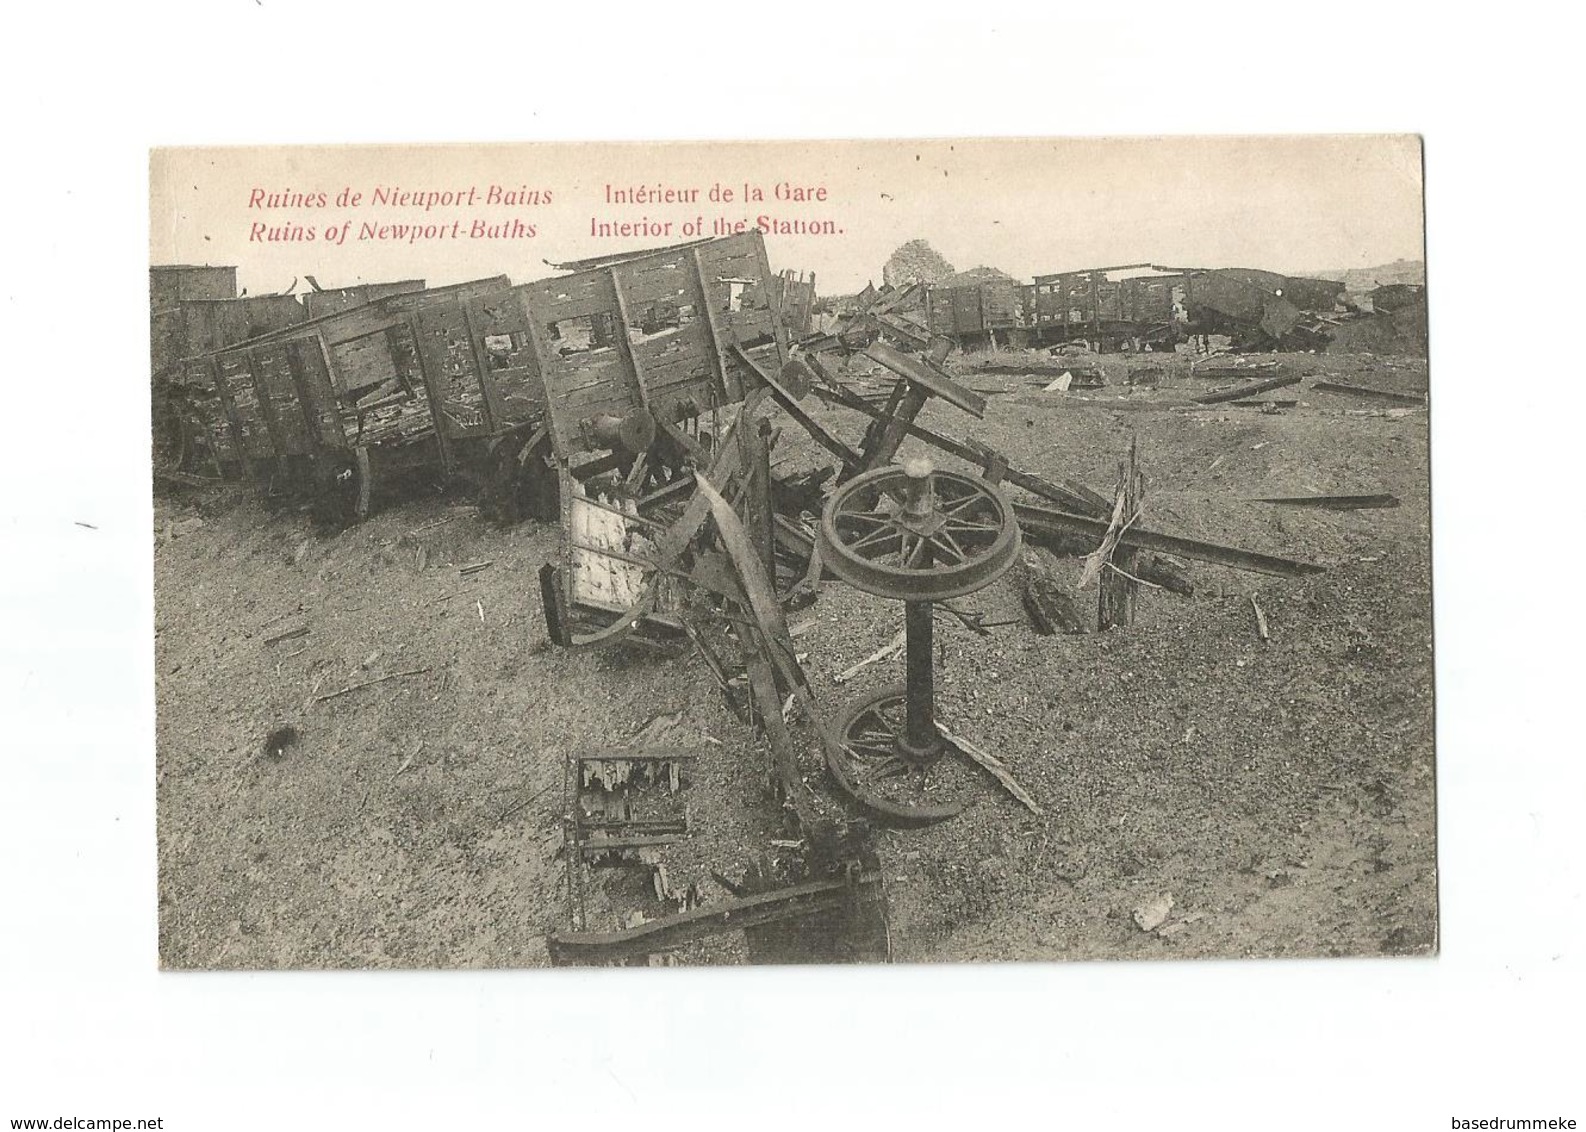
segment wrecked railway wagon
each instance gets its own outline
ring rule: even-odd
[[[1167,349],[1183,338],[1186,321],[1185,301],[1191,270],[1136,264],[1033,277],[1033,283],[1023,288],[1024,320],[1028,342],[1042,345],[1082,339],[1101,349],[1150,346]]]
[[[730,237],[557,265],[574,273],[525,284],[523,290],[539,324],[548,328],[545,379],[550,437],[558,469],[563,538],[560,556],[541,573],[541,585],[553,640],[570,645],[630,612],[635,596],[645,589],[644,547],[688,499],[694,479],[687,470],[712,444],[724,408],[741,402],[788,361],[790,337],[781,306],[785,287],[770,270],[759,231]]]
[[[460,471],[488,481],[509,448],[514,462],[507,472],[535,469],[513,442],[529,440],[544,418],[545,394],[532,317],[505,275],[451,286],[394,294],[186,360],[180,379],[184,399],[210,460],[222,474],[240,471],[268,490],[297,490],[314,494],[333,516],[352,521],[366,515],[378,481],[406,470]]]
[[[640,461],[639,481],[665,474],[680,447],[675,426],[743,398],[750,357],[775,367],[787,359],[788,333],[782,317],[780,280],[769,269],[759,232],[554,266],[569,273],[514,286],[505,275],[440,288],[394,293],[184,360],[177,380],[192,440],[190,463],[208,462],[221,475],[245,474],[266,490],[311,493],[330,517],[353,522],[365,516],[381,481],[412,470],[471,479],[484,490],[483,504],[511,518],[520,506],[543,518],[554,517],[561,485]]]
[[[1018,342],[1021,323],[1021,287],[1014,279],[985,279],[951,286],[929,286],[924,289],[925,320],[931,334],[955,339],[964,350]]]

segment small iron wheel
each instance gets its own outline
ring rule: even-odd
[[[991,583],[1014,563],[1021,545],[1021,535],[1011,504],[996,486],[979,477],[951,471],[932,471],[924,461],[910,461],[908,465],[883,467],[862,474],[837,489],[824,508],[819,534],[822,562],[844,581],[872,595],[910,601],[937,601],[967,595]]]
[[[906,687],[896,684],[848,706],[835,722],[835,744],[828,747],[828,766],[841,788],[873,815],[889,825],[923,825],[951,818],[963,810],[963,803],[950,796],[962,783],[944,781],[961,777],[953,760],[922,762],[906,747]]]

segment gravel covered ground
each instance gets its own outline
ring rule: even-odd
[[[1275,415],[1240,406],[1191,407],[1189,397],[1233,381],[1192,375],[1187,354],[1073,358],[1107,372],[1106,389],[1044,394],[1049,377],[999,371],[1047,357],[1001,353],[951,363],[991,402],[984,422],[933,403],[921,423],[992,444],[1021,468],[1080,479],[1108,495],[1131,439],[1138,439],[1150,528],[1321,563],[1327,572],[1293,581],[1192,563],[1193,597],[1146,590],[1131,629],[1040,638],[1021,622],[980,637],[939,619],[938,710],[947,724],[1001,758],[1047,811],[1035,817],[978,770],[944,764],[939,788],[971,803],[960,818],[926,830],[878,834],[899,960],[1427,953],[1437,945],[1427,413],[1299,386],[1266,395],[1301,402]],[[690,653],[563,653],[546,642],[534,572],[556,549],[554,527],[488,525],[462,500],[431,493],[389,504],[362,526],[326,537],[298,509],[270,510],[240,486],[156,498],[161,960],[169,967],[527,966],[546,963],[544,936],[569,917],[559,849],[565,755],[626,740],[659,714],[649,736],[700,755],[690,799],[700,837],[679,855],[673,885],[697,881],[708,900],[722,897],[708,871],[736,872],[783,833],[761,790],[765,755]],[[797,641],[813,680],[831,706],[902,677],[902,660],[876,664],[840,688],[832,677],[887,642],[902,627],[902,607],[828,582]],[[1284,354],[1283,370],[1417,394],[1427,389],[1424,360]],[[1249,502],[1253,497],[1386,492],[1403,501],[1397,509],[1330,513]],[[594,895],[591,927],[662,911],[631,878]],[[1022,617],[1013,575],[956,604],[998,622]],[[729,936],[684,956],[700,963],[741,961],[742,942]],[[817,453],[784,422],[787,467]],[[836,431],[857,437],[858,418],[835,409],[817,414]],[[1128,386],[1128,374],[1156,368],[1156,387]],[[1271,640],[1259,639],[1251,598],[1265,611]],[[809,784],[828,790],[812,758]],[[1094,590],[1077,597],[1094,618]]]

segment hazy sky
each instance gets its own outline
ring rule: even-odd
[[[684,224],[703,216],[708,236],[712,218],[829,221],[840,235],[767,235],[770,266],[816,272],[821,293],[844,294],[880,278],[882,265],[898,244],[923,236],[959,270],[989,264],[1025,280],[1035,274],[1145,261],[1175,266],[1252,266],[1288,273],[1373,265],[1423,255],[1420,140],[1404,136],[1300,137],[1052,140],[861,141],[754,144],[672,143],[178,149],[151,153],[151,263],[235,264],[249,293],[273,292],[310,273],[325,287],[375,280],[422,277],[433,285],[502,273],[520,282],[551,273],[544,263],[682,241]],[[477,191],[474,206],[375,206],[372,193],[380,187],[422,192]],[[698,202],[607,204],[607,186],[698,189]],[[449,230],[457,222],[458,239],[357,239],[363,225],[434,224]],[[591,221],[638,223],[671,221],[669,235],[592,236]],[[550,192],[550,205],[485,205],[490,186]],[[472,223],[507,224],[516,219],[537,229],[534,238],[468,238]],[[327,206],[249,207],[256,190],[296,201],[323,192]],[[765,202],[711,202],[711,185],[731,186],[740,199],[746,182],[764,189]],[[826,189],[826,201],[775,200],[778,183]],[[266,229],[315,230],[314,242],[249,239],[261,223]],[[344,244],[326,243],[323,230],[352,222]],[[336,207],[344,188],[364,194],[358,208]]]

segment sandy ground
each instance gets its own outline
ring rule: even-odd
[[[976,358],[952,362],[991,402],[984,422],[933,403],[921,423],[991,443],[1023,468],[1081,479],[1107,494],[1133,437],[1147,477],[1146,522],[1156,529],[1314,561],[1328,572],[1292,581],[1192,563],[1193,597],[1148,590],[1129,630],[1042,638],[1020,623],[981,637],[939,621],[938,710],[949,725],[1003,758],[1047,812],[1032,816],[988,778],[957,763],[941,768],[941,789],[971,803],[959,819],[922,831],[878,833],[898,960],[1422,954],[1437,946],[1427,414],[1303,388],[1269,394],[1302,402],[1278,415],[1229,406],[1189,408],[1187,397],[1230,382],[1190,375],[1188,356],[1079,358],[1108,371],[1107,389],[1055,394],[1027,375],[975,371]],[[690,653],[567,653],[547,643],[534,572],[556,549],[554,527],[488,525],[463,498],[430,491],[385,505],[363,526],[325,536],[299,508],[272,509],[240,486],[155,499],[161,961],[170,968],[529,966],[547,963],[543,937],[569,919],[559,834],[565,756],[623,742],[660,712],[678,718],[660,737],[700,755],[690,798],[701,837],[689,864],[735,872],[783,833],[762,792],[764,752]],[[813,679],[831,705],[902,678],[902,660],[876,665],[841,689],[831,679],[902,628],[902,607],[829,582],[798,640]],[[1426,390],[1425,361],[1287,354],[1284,369],[1408,392]],[[1254,496],[1381,492],[1400,497],[1398,509],[1335,513],[1249,503]],[[610,926],[662,911],[630,877],[595,893],[591,920]],[[996,622],[1021,616],[1013,577],[956,603]],[[685,957],[698,962],[740,962],[742,942],[728,936]],[[788,467],[815,458],[786,421]],[[1141,930],[1133,913],[1154,904],[1168,910],[1154,931]],[[1157,389],[1126,386],[1128,372],[1163,369]],[[856,437],[857,417],[824,410],[832,428]],[[1271,640],[1258,638],[1250,597],[1266,612]],[[811,787],[830,792],[813,758],[804,769]]]

